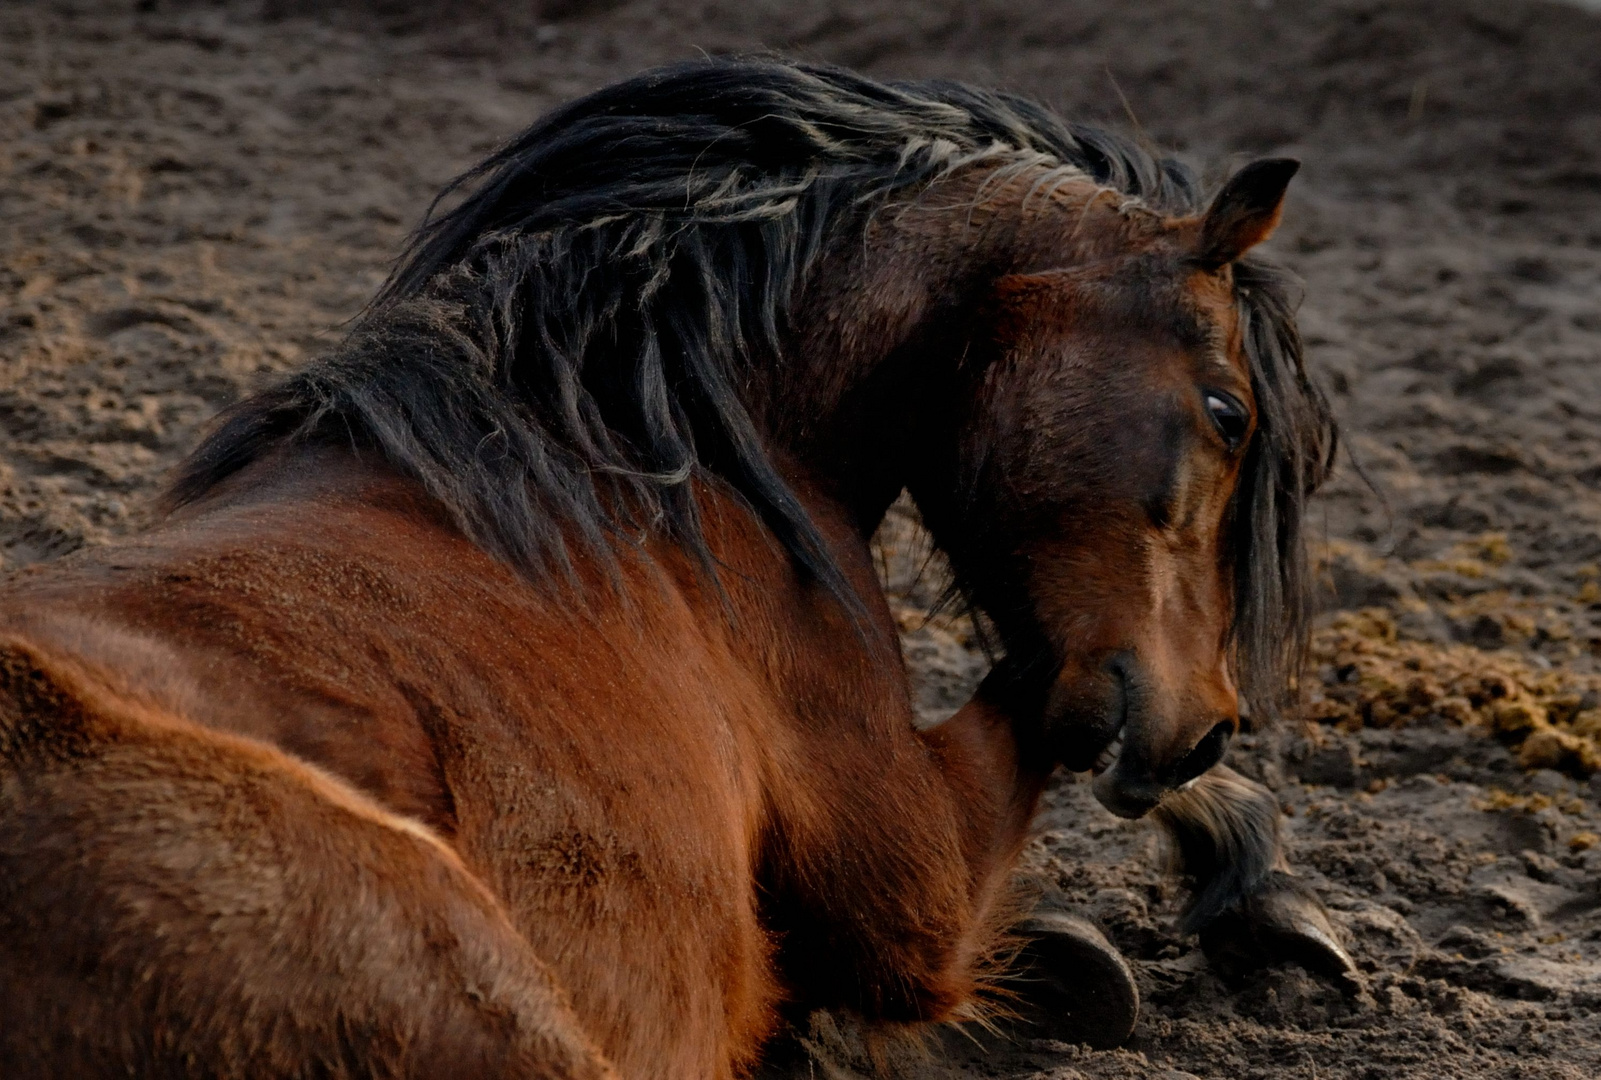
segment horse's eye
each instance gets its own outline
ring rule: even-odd
[[[1249,429],[1250,417],[1244,406],[1233,397],[1220,391],[1205,391],[1204,403],[1210,418],[1230,450],[1236,450],[1243,444]]]

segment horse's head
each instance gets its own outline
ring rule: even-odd
[[[1045,743],[1070,769],[1095,771],[1094,789],[1102,804],[1122,816],[1137,817],[1218,762],[1240,724],[1242,650],[1262,648],[1260,629],[1241,628],[1260,598],[1247,595],[1262,583],[1242,558],[1279,562],[1285,536],[1253,536],[1288,473],[1294,486],[1323,467],[1284,469],[1263,429],[1283,418],[1265,416],[1259,395],[1278,393],[1253,367],[1248,282],[1236,259],[1274,230],[1295,162],[1261,161],[1238,172],[1202,216],[1166,219],[1142,210],[1132,216],[1107,192],[1074,209],[1076,235],[1102,228],[1118,235],[1076,249],[1072,266],[1004,276],[997,282],[967,363],[975,383],[955,423],[955,456],[938,467],[947,496],[913,489],[975,602],[993,618],[1013,665],[1034,687],[1028,697],[1042,709]],[[1311,457],[1327,458],[1326,422],[1314,437]],[[1295,634],[1300,627],[1280,625],[1267,633]]]

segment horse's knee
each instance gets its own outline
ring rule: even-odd
[[[418,827],[386,813],[347,787],[260,744],[203,730],[125,700],[84,672],[13,642],[0,641],[0,997],[9,1003],[0,1031],[0,1072],[8,1076],[137,1075],[606,1077],[611,1071],[590,1046],[549,976],[485,890],[445,846]]]

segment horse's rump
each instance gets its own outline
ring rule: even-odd
[[[510,926],[495,899],[427,829],[383,810],[349,786],[262,743],[201,728],[122,691],[114,678],[9,633],[0,637],[0,986],[9,1014],[0,1031],[0,1072],[15,1077],[95,1076],[111,1071],[141,1075],[483,1076],[603,1077],[610,1075],[543,965]]]
[[[440,850],[469,884],[486,887],[518,939],[510,954],[539,956],[617,1066],[638,1075],[716,1076],[731,1043],[747,1058],[774,1024],[769,940],[758,927],[749,851],[761,826],[750,744],[781,742],[766,712],[772,694],[730,659],[719,619],[702,620],[696,590],[709,588],[697,571],[669,561],[621,560],[630,600],[598,571],[578,612],[561,585],[532,585],[446,528],[411,487],[344,455],[319,453],[315,469],[252,467],[238,498],[161,527],[140,543],[89,551],[21,576],[0,597],[0,624],[69,675],[29,682],[31,699],[67,702],[13,708],[26,731],[73,731],[55,715],[76,708],[101,739],[106,723],[129,721],[142,746],[153,730],[180,747],[223,745],[223,762],[266,755],[272,773],[313,804],[340,799]],[[279,839],[272,857],[298,860],[292,873],[333,908],[365,895],[341,860],[319,849],[322,825],[301,824]],[[243,782],[181,768],[184,781],[153,813],[204,814],[183,804],[238,800]],[[230,845],[238,840],[209,819],[172,825]],[[207,939],[219,967],[244,969],[255,962]],[[303,929],[265,920],[249,933],[308,937]],[[714,520],[733,530],[759,528],[732,506]],[[639,1013],[674,1017],[677,1029],[654,1036]],[[313,972],[322,955],[311,935],[303,951]],[[139,806],[142,795],[120,796],[114,775],[109,800]],[[93,690],[103,708],[71,704]]]

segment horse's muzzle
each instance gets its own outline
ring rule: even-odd
[[[1125,745],[1108,767],[1093,779],[1092,790],[1098,801],[1112,813],[1124,818],[1139,818],[1149,812],[1171,791],[1189,784],[1219,762],[1226,751],[1235,730],[1235,723],[1224,721],[1215,725],[1181,758],[1168,769],[1154,768],[1139,742],[1132,738],[1125,738]]]

